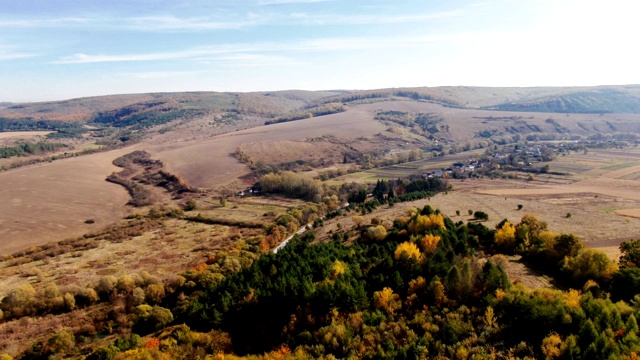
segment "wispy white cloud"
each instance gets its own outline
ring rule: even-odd
[[[141,62],[160,61],[183,60],[190,60],[202,62],[221,61],[225,62],[242,61],[246,63],[250,61],[264,63],[268,62],[273,63],[290,62],[291,59],[278,55],[264,54],[270,52],[288,50],[294,50],[302,47],[286,46],[279,46],[274,43],[261,43],[257,44],[231,44],[212,46],[198,47],[171,52],[164,52],[140,54],[122,54],[116,55],[98,54],[94,55],[81,53],[63,57],[54,62],[60,64],[76,64],[99,63],[122,62]]]
[[[259,25],[265,23],[265,19],[261,17],[252,15],[236,21],[219,21],[203,17],[191,18],[181,18],[173,16],[135,17],[131,19],[123,26],[130,29],[147,31],[178,30],[212,30],[239,29]]]
[[[402,15],[386,15],[382,14],[364,15],[359,14],[353,15],[328,15],[300,13],[294,13],[289,16],[294,21],[311,25],[332,25],[336,24],[353,25],[386,24],[416,22],[441,19],[447,19],[461,15],[462,11],[457,10],[452,11],[438,12],[422,14]]]
[[[347,37],[321,38],[295,42],[282,43],[268,42],[245,44],[224,44],[191,48],[170,52],[143,53],[137,54],[93,54],[79,53],[57,59],[56,63],[61,64],[103,63],[116,62],[142,62],[180,60],[209,61],[229,61],[241,59],[266,60],[277,62],[277,60],[291,60],[291,57],[284,57],[283,53],[294,52],[320,52],[399,48],[419,47],[431,43],[446,41],[473,41],[487,36],[487,34],[467,33],[462,34],[405,36],[387,37]]]
[[[388,14],[349,14],[331,13],[319,14],[303,12],[289,14],[276,12],[250,12],[239,14],[232,14],[225,18],[218,16],[185,16],[163,15],[113,17],[102,14],[90,14],[78,17],[44,18],[0,18],[0,28],[81,28],[89,30],[94,29],[149,31],[189,31],[228,30],[241,29],[266,25],[358,25],[404,23],[416,22],[450,18],[460,15],[461,10],[427,13],[386,15]],[[260,4],[308,3],[334,0],[262,0]]]
[[[12,19],[0,18],[0,28],[43,28],[67,26],[88,25],[86,24],[94,23],[98,20],[96,19],[76,17],[77,18],[69,17],[63,18],[41,18],[19,19]]]
[[[146,72],[126,73],[125,75],[140,79],[163,79],[181,77],[198,74],[200,72],[192,71],[155,71],[151,72]]]
[[[131,18],[116,26],[132,30],[149,31],[160,31],[183,30],[187,31],[214,30],[233,30],[272,24],[283,25],[359,25],[407,23],[452,18],[460,15],[461,11],[456,10],[452,11],[419,14],[395,15],[373,14],[368,15],[364,14],[348,15],[332,14],[294,13],[290,14],[268,13],[250,13],[234,20],[228,20],[222,21],[205,17],[185,18],[170,16],[156,16]]]
[[[213,58],[206,62],[211,63],[221,63],[228,67],[254,67],[273,66],[296,65],[303,64],[304,62],[295,59],[291,57],[267,54],[243,53],[234,53]]]
[[[0,17],[0,28],[13,28],[17,29],[28,28],[38,29],[55,28],[74,28],[79,27],[87,29],[133,30],[144,31],[183,30],[203,30],[236,29],[259,25],[263,22],[263,18],[254,14],[240,16],[233,20],[229,19],[221,20],[208,17],[180,17],[164,15],[153,16],[125,17],[116,18],[103,15],[91,15],[83,17],[69,18],[15,18],[9,19]]]
[[[15,60],[20,59],[31,58],[36,56],[38,55],[27,53],[16,53],[18,52],[10,53],[4,53],[0,52],[0,61]]]
[[[11,46],[0,45],[0,61],[4,61],[21,59],[30,58],[38,56],[37,54],[33,53],[24,52],[16,50],[16,48]]]

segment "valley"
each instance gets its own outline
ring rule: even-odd
[[[568,275],[567,270],[541,266],[540,256],[559,257],[543,246],[562,234],[575,234],[580,245],[606,254],[608,265],[621,259],[620,243],[635,240],[640,230],[640,115],[636,114],[637,88],[486,88],[442,88],[388,89],[357,92],[177,93],[118,96],[7,106],[0,113],[6,131],[0,133],[3,146],[18,146],[24,141],[65,144],[37,154],[26,153],[1,159],[0,224],[0,290],[5,320],[0,320],[0,351],[14,356],[36,350],[24,344],[34,341],[47,342],[54,327],[73,335],[77,350],[67,350],[80,358],[109,348],[114,339],[123,339],[140,329],[139,306],[163,308],[195,329],[210,329],[191,316],[233,316],[221,310],[196,310],[196,302],[215,287],[252,266],[279,256],[294,258],[288,248],[309,251],[298,238],[340,256],[335,274],[314,282],[313,289],[337,284],[342,262],[355,266],[354,252],[376,252],[385,261],[369,264],[373,269],[393,261],[402,279],[414,281],[418,270],[444,277],[452,267],[468,266],[483,288],[476,291],[495,301],[481,275],[485,262],[498,263],[511,279],[537,289],[564,289],[584,285]],[[443,273],[422,260],[408,266],[400,255],[389,255],[376,244],[415,242],[423,253],[436,251],[420,238],[432,233],[416,224],[422,215],[441,222],[436,233],[447,240],[434,264],[449,269]],[[254,349],[232,325],[214,321],[234,338],[234,353],[274,351],[269,341]],[[528,233],[517,235],[518,247],[504,249],[492,237],[505,226],[504,219]],[[387,279],[386,268],[372,283],[406,292],[397,280]],[[610,113],[611,91],[616,92],[615,101],[626,101],[620,113]],[[550,232],[535,232],[528,215],[535,215]],[[452,290],[452,279],[445,280],[454,307],[454,292],[469,294],[470,288]],[[361,307],[374,292],[368,288],[357,291]],[[143,334],[154,338],[172,322],[168,321]],[[294,240],[275,255],[266,255],[295,233]],[[229,353],[230,349],[207,344],[209,352]],[[377,303],[373,306],[393,320],[393,312]],[[593,279],[609,287],[610,274]],[[245,294],[236,304],[250,303],[253,295]],[[353,315],[342,304],[342,319]],[[402,298],[406,309],[414,309],[411,301]],[[29,126],[38,131],[9,131]],[[278,277],[278,267],[273,267],[269,276]],[[35,328],[31,319],[39,319],[43,325]],[[308,355],[317,350],[299,349]],[[593,94],[586,103],[583,93]],[[439,309],[440,302],[428,302]]]

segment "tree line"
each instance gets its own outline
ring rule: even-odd
[[[0,147],[0,158],[7,158],[19,156],[37,155],[42,153],[51,152],[63,147],[67,147],[67,144],[58,143],[54,143],[40,142],[36,143],[30,142],[23,142],[10,147]]]

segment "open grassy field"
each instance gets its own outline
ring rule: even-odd
[[[363,171],[349,174],[328,181],[329,184],[334,184],[354,182],[359,183],[374,182],[380,179],[396,179],[412,175],[418,175],[427,172],[445,169],[451,167],[452,163],[466,161],[475,156],[483,153],[484,149],[478,149],[439,157],[426,159],[373,169]]]
[[[523,134],[547,133],[554,134],[573,134],[583,136],[595,134],[604,134],[616,132],[631,133],[636,133],[640,131],[640,124],[637,120],[639,115],[629,114],[569,114],[534,112],[499,111],[456,108],[451,108],[428,102],[402,101],[386,101],[358,106],[359,109],[375,112],[392,110],[415,113],[430,113],[439,115],[447,126],[450,139],[456,141],[466,141],[474,137],[480,132],[485,130],[508,134],[516,133],[514,129]],[[536,128],[540,131],[531,130]]]
[[[482,129],[494,127],[501,128],[514,121],[523,121],[541,128],[557,126],[545,121],[551,116],[562,126],[576,133],[587,131],[583,127],[599,129],[611,122],[619,130],[627,129],[634,115],[605,115],[522,113],[447,108],[434,103],[410,101],[384,101],[351,106],[347,112],[297,121],[228,132],[213,136],[218,129],[211,128],[206,118],[177,124],[177,130],[158,134],[138,145],[140,149],[149,151],[153,158],[163,161],[167,170],[180,176],[191,185],[202,188],[217,188],[236,181],[241,176],[249,172],[249,168],[233,157],[232,153],[239,147],[247,150],[256,161],[279,162],[325,156],[338,158],[343,146],[359,146],[366,148],[366,144],[357,145],[359,139],[370,138],[387,131],[387,126],[374,118],[376,112],[390,110],[439,114],[447,125],[452,140],[468,140]],[[2,251],[8,253],[28,245],[77,235],[122,217],[127,211],[123,206],[127,201],[127,193],[115,185],[106,183],[103,179],[114,170],[111,161],[126,151],[122,150],[51,163],[0,175],[5,185],[1,200],[5,205],[0,210],[3,216],[2,240],[5,244]],[[640,177],[640,168],[633,163],[639,160],[632,149],[624,152],[591,152],[560,159],[551,164],[552,170],[575,173],[576,179],[582,181],[562,187],[541,184],[527,190],[528,195],[550,195],[583,192],[640,200],[640,188],[635,180]],[[453,162],[467,159],[471,153],[460,153],[455,155],[377,169],[363,174],[352,174],[338,181],[374,181],[380,178],[395,178],[451,166]],[[520,190],[492,188],[485,190],[495,196],[512,196],[525,194]],[[337,143],[307,141],[324,135],[335,136]],[[98,224],[87,225],[82,222],[93,217]],[[231,124],[226,126],[226,131],[234,130]],[[260,120],[256,119],[248,122],[254,125]],[[383,146],[372,141],[373,146]]]
[[[619,254],[617,247],[622,241],[637,238],[640,231],[640,181],[628,177],[640,172],[640,149],[628,148],[624,149],[590,149],[587,154],[575,153],[558,158],[550,163],[551,170],[564,172],[568,175],[537,175],[533,181],[513,179],[482,179],[450,180],[455,190],[446,194],[439,194],[430,199],[405,204],[399,209],[391,208],[375,213],[390,222],[408,206],[421,207],[428,203],[434,208],[438,208],[454,220],[469,220],[468,210],[483,210],[491,216],[487,226],[494,226],[505,218],[517,223],[524,214],[534,214],[548,223],[550,228],[558,232],[577,234],[588,246],[597,247],[615,259]],[[373,182],[381,178],[396,178],[419,169],[448,167],[453,162],[464,159],[464,153],[345,175],[331,182]],[[518,204],[523,205],[523,210],[518,210]],[[460,216],[456,215],[456,210],[461,212]]]
[[[524,211],[537,214],[555,228],[561,231],[574,233],[582,238],[591,246],[602,248],[616,248],[622,241],[636,238],[640,230],[640,181],[628,177],[639,172],[640,151],[636,149],[598,149],[591,150],[586,154],[572,154],[551,162],[551,168],[571,172],[565,178],[564,182],[552,181],[552,177],[539,176],[536,181],[528,182],[503,181],[489,185],[492,181],[487,181],[487,185],[472,186],[469,190],[462,190],[469,195],[469,199],[479,198],[492,200],[517,201],[524,205]],[[505,208],[498,207],[492,208],[496,215],[514,215],[513,210],[509,210],[510,204]],[[566,218],[568,213],[572,214],[570,218]],[[609,249],[611,254],[617,253]]]
[[[373,119],[374,114],[355,106],[347,112],[290,122],[258,127],[216,136],[209,139],[192,142],[171,144],[164,146],[156,146],[146,149],[155,157],[165,162],[169,171],[180,175],[189,183],[199,187],[212,188],[232,181],[248,172],[248,167],[231,156],[235,149],[243,144],[258,143],[273,142],[290,141],[304,141],[308,139],[325,135],[331,135],[342,138],[354,138],[362,136],[371,136],[385,130],[385,126]],[[290,150],[295,154],[296,146]]]
[[[120,186],[106,182],[105,178],[112,172],[119,169],[110,163],[116,158],[134,150],[129,148],[28,167],[0,174],[0,179],[4,186],[0,194],[0,203],[7,204],[0,208],[0,239],[2,243],[0,254],[8,254],[29,246],[80,235],[119,220],[129,212],[125,205],[129,199],[127,192]],[[236,147],[249,143],[261,143],[264,150],[269,148],[268,141],[303,142],[308,138],[327,134],[337,136],[346,135],[369,136],[384,130],[384,126],[375,121],[369,112],[356,112],[339,114],[301,121],[265,126],[187,142],[182,138],[168,145],[157,145],[152,141],[134,147],[148,150],[154,157],[164,161],[169,171],[179,174],[190,184],[200,187],[211,188],[232,182],[248,171],[248,167],[234,158],[232,154]],[[94,219],[96,224],[84,224],[86,219]],[[292,146],[290,153],[299,154],[296,148]]]
[[[80,235],[108,225],[122,218],[128,211],[125,206],[130,196],[121,186],[104,181],[107,176],[118,168],[110,163],[115,158],[132,150],[123,148],[122,150],[101,153],[21,168],[0,173],[0,181],[3,185],[0,191],[0,232],[0,254],[8,254],[29,246]],[[95,224],[84,224],[86,219],[95,219]]]
[[[0,132],[0,140],[4,139],[15,138],[23,138],[25,139],[40,136],[45,136],[53,132],[49,131],[16,131],[14,132]]]
[[[636,115],[608,115],[572,114],[526,113],[448,108],[441,105],[428,102],[404,101],[384,101],[352,106],[349,110],[343,113],[243,130],[198,140],[153,146],[146,149],[166,163],[170,171],[179,174],[195,186],[206,187],[214,187],[231,181],[249,171],[247,167],[229,156],[241,145],[254,153],[265,153],[273,149],[273,154],[265,154],[263,159],[256,160],[272,161],[277,158],[283,161],[290,161],[300,155],[315,150],[319,156],[323,155],[324,148],[315,149],[308,144],[295,144],[324,135],[332,135],[342,139],[351,139],[370,136],[386,132],[386,126],[379,121],[373,120],[377,112],[390,110],[417,113],[431,113],[440,115],[448,128],[447,137],[454,141],[468,141],[484,130],[504,131],[515,122],[522,122],[531,127],[535,126],[546,132],[566,131],[580,135],[590,134],[600,131],[612,131],[608,124],[614,122],[617,130],[637,131]],[[393,169],[381,169],[379,174],[373,174],[374,178],[402,175],[414,171],[401,165]],[[424,168],[442,168],[451,164],[440,164],[427,163]],[[584,124],[589,124],[588,131],[584,129]],[[553,123],[546,121],[551,118],[555,119]]]
[[[264,231],[235,225],[207,224],[181,219],[123,220],[110,227],[104,232],[94,231],[79,242],[92,245],[87,249],[79,249],[48,243],[38,254],[16,255],[11,258],[0,262],[0,298],[18,286],[30,284],[37,288],[53,281],[60,286],[82,286],[99,280],[102,276],[140,273],[146,271],[157,276],[164,277],[174,275],[206,260],[211,251],[230,246],[234,241]],[[271,223],[279,215],[285,213],[289,206],[300,204],[300,201],[256,197],[243,199],[238,198],[230,199],[223,208],[216,200],[198,199],[198,209],[184,214],[188,217],[200,214],[206,218],[223,219],[238,222],[260,222]],[[57,250],[56,255],[43,255]]]

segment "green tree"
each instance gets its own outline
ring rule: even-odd
[[[611,294],[613,299],[618,300],[624,300],[628,301],[634,298],[635,295],[640,293],[640,268],[634,268],[623,268],[613,274],[611,285]]]
[[[173,321],[173,315],[169,309],[164,308],[157,306],[151,306],[143,304],[136,307],[132,318],[134,322],[134,326],[133,330],[137,333],[146,334],[164,327],[172,321]]]
[[[489,219],[489,215],[486,213],[482,211],[476,211],[472,214],[474,215],[474,219],[482,221],[486,221]]]
[[[612,276],[618,269],[618,267],[616,263],[609,259],[607,255],[597,250],[586,248],[581,251],[576,257],[566,257],[564,269],[569,272],[576,283],[581,286],[588,280],[595,280],[602,283],[610,281]]]
[[[621,268],[634,268],[639,267],[640,263],[640,240],[629,240],[621,243],[619,247],[621,254],[619,264]]]
[[[521,222],[518,226],[526,225],[527,228],[532,237],[538,237],[543,231],[547,230],[547,223],[538,219],[535,215],[527,214],[521,218]]]
[[[557,258],[561,260],[565,257],[575,257],[578,253],[584,246],[578,237],[572,234],[561,234],[555,238],[555,242],[553,246],[553,250],[554,250]]]

